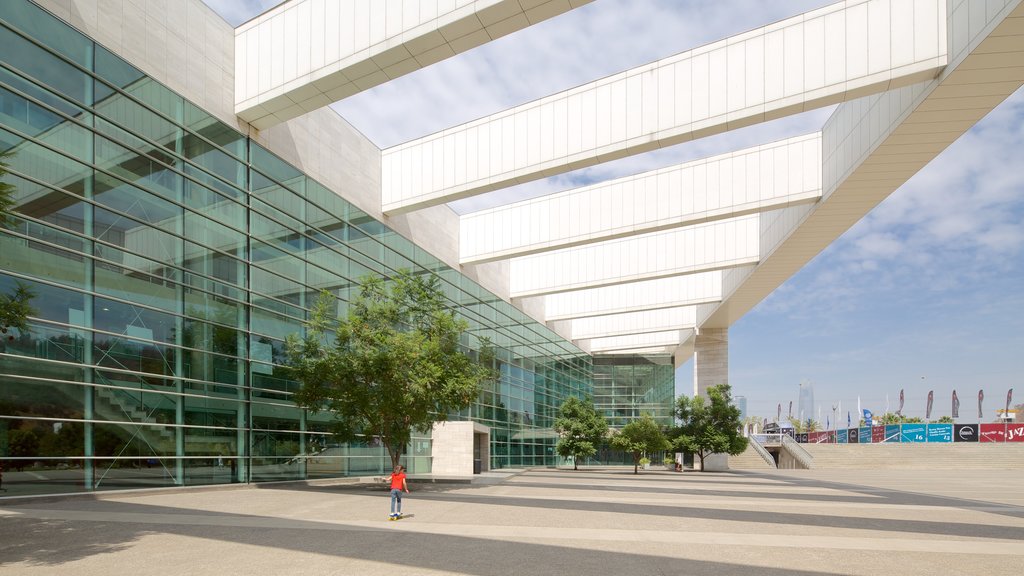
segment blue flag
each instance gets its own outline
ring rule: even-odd
[[[865,422],[865,426],[870,427],[872,426],[872,415],[871,411],[867,409],[863,409],[863,417]]]
[[[848,421],[847,423],[849,429],[852,425],[851,414],[849,410],[848,412]]]

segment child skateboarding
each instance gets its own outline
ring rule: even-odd
[[[391,512],[389,516],[389,520],[398,520],[402,518],[402,492],[409,493],[403,465],[398,465],[394,467],[391,477],[391,487],[390,491],[391,497]]]

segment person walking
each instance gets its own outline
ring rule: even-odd
[[[389,520],[397,520],[402,518],[402,492],[409,493],[406,477],[403,465],[398,465],[394,467],[391,477],[391,487],[390,491],[391,497],[391,512],[389,516]]]

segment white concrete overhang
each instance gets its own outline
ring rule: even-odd
[[[887,0],[848,0],[658,61],[388,149],[382,152],[382,205],[386,214],[402,213],[624,157],[934,78],[947,62],[946,0],[891,1]]]
[[[549,322],[554,321],[612,315],[647,310],[655,310],[720,302],[722,290],[722,271],[712,271],[686,275],[552,294],[536,297],[541,300],[545,312],[544,317]]]
[[[235,114],[258,129],[265,129],[473,48],[585,4],[590,0],[289,0],[235,29]]]
[[[643,173],[464,215],[460,219],[460,260],[462,264],[473,264],[526,255],[745,215],[788,206],[815,202],[821,197],[821,133],[815,133]]]
[[[697,306],[682,306],[672,308],[624,313],[620,314],[554,321],[563,325],[573,340],[593,339],[608,337],[661,332],[683,328],[696,328]]]
[[[599,338],[582,340],[578,341],[581,347],[594,354],[615,352],[624,353],[638,353],[642,351],[647,353],[670,352],[692,337],[693,330],[672,330],[661,332]]]
[[[754,264],[759,261],[759,215],[755,214],[721,221],[592,244],[512,259],[509,264],[510,292],[513,297],[527,297],[652,279],[719,270]]]

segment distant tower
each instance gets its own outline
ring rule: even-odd
[[[734,396],[733,398],[735,405],[740,411],[740,421],[744,420],[747,416],[747,400],[745,396]]]
[[[814,407],[814,395],[813,386],[809,381],[803,380],[799,386],[798,410],[795,416],[802,421],[815,418]]]

